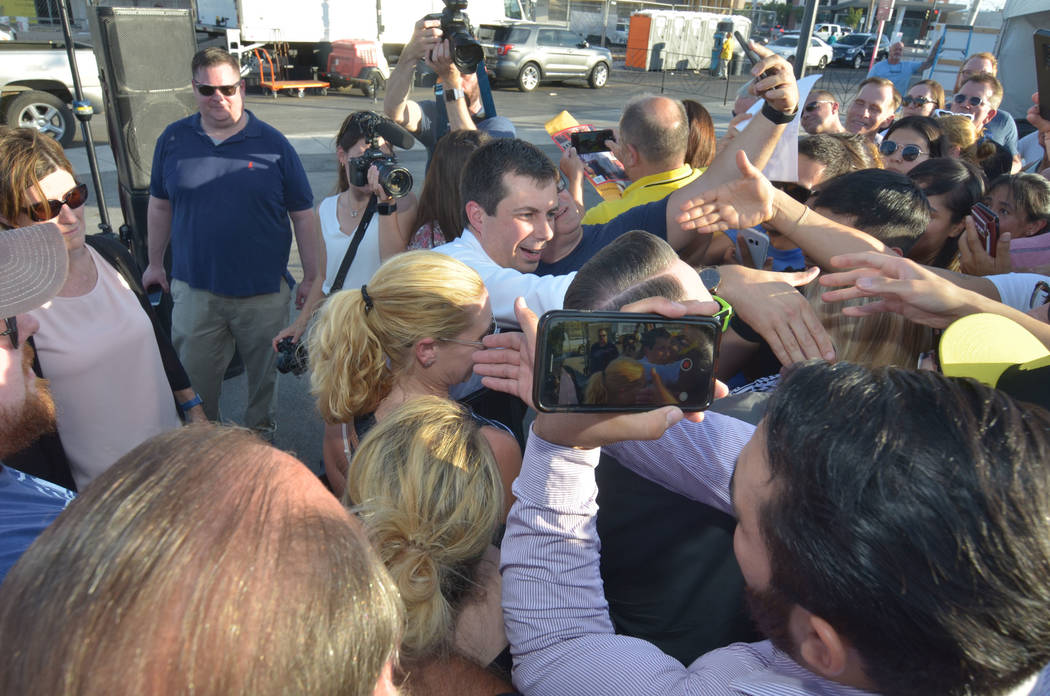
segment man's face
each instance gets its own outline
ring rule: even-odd
[[[914,100],[922,100],[922,104],[916,101],[902,106],[901,113],[902,117],[913,116],[931,116],[934,110],[937,106],[934,100],[932,91],[929,85],[923,84],[916,84],[908,91],[907,96]]]
[[[598,341],[600,345],[604,345],[608,344],[608,333],[604,330],[600,330],[598,333]]]
[[[198,104],[198,108],[206,127],[227,127],[239,122],[243,114],[244,90],[240,75],[229,64],[200,68],[194,76],[195,83],[194,92]],[[209,96],[204,96],[199,89],[201,85],[215,87],[236,85],[237,89],[232,96],[225,96],[218,88]]]
[[[670,337],[662,337],[656,339],[651,346],[645,347],[644,352],[646,360],[653,364],[660,365],[667,364],[670,359]]]
[[[530,273],[536,270],[542,250],[553,237],[553,219],[558,209],[557,187],[554,180],[542,184],[529,177],[506,172],[503,176],[503,185],[506,195],[498,204],[494,215],[489,215],[474,200],[467,203],[468,217],[487,255],[498,265],[525,273]]]
[[[895,64],[901,61],[903,53],[903,43],[898,42],[891,45],[888,52],[888,62],[891,64]]]
[[[55,422],[54,406],[45,381],[37,379],[32,371],[33,349],[24,342],[40,328],[38,322],[30,316],[23,314],[15,318],[19,336],[19,348],[14,348],[11,336],[0,336],[0,459],[21,450],[42,435],[53,430]],[[0,332],[9,329],[9,319],[0,319]]]
[[[807,133],[814,134],[826,132],[834,132],[838,130],[839,122],[839,104],[824,96],[816,99],[811,99],[804,107],[800,121],[803,128]]]
[[[958,75],[954,90],[957,91],[961,88],[962,83],[974,75],[981,73],[988,73],[993,75],[997,74],[995,68],[990,60],[983,58],[972,58],[965,62]]]
[[[794,606],[786,601],[771,585],[772,575],[770,556],[760,525],[760,510],[774,493],[768,465],[764,427],[760,424],[738,457],[730,485],[731,501],[737,522],[733,539],[734,553],[744,579],[749,607],[759,629],[777,647],[792,656],[797,653],[789,628],[789,619]]]
[[[893,119],[893,92],[891,87],[877,84],[868,84],[863,87],[847,111],[845,127],[849,132],[871,136],[890,125]]]
[[[975,128],[979,131],[995,116],[996,110],[991,101],[993,94],[992,87],[983,83],[971,81],[962,85],[953,99],[950,109],[955,113],[965,113],[972,114]],[[959,98],[963,98],[960,104]]]

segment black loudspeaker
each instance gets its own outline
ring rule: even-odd
[[[197,111],[191,80],[190,62],[197,49],[193,22],[189,10],[99,6],[89,15],[94,48],[103,90],[108,132],[116,163],[124,217],[130,228],[131,253],[145,266],[147,231],[143,194],[148,192],[154,148],[159,135],[171,123]]]

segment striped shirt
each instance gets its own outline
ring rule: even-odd
[[[599,568],[600,545],[595,526],[597,488],[594,473],[601,450],[579,450],[552,445],[531,433],[528,442],[520,475],[513,485],[517,500],[509,516],[502,548],[503,604],[506,627],[514,658],[514,684],[525,696],[566,695],[643,695],[694,694],[698,696],[858,696],[869,693],[823,679],[798,664],[767,641],[751,644],[738,643],[706,654],[686,667],[648,642],[615,633],[605,600]],[[656,442],[622,442],[605,449],[620,462],[653,481],[700,502],[730,513],[729,483],[737,455],[754,432],[754,426],[709,411],[701,424],[682,421]],[[1013,694],[1050,695],[1050,682],[1045,671],[1034,690],[1035,676]]]

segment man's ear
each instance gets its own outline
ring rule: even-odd
[[[990,111],[985,120],[978,130],[979,130],[985,126],[992,121],[998,112],[994,109]]]
[[[901,248],[897,247],[888,247],[889,251],[896,255],[900,257],[904,257],[905,256]]]
[[[481,234],[484,220],[487,214],[481,205],[475,201],[467,201],[465,205],[465,209],[467,220],[469,224],[475,232]]]
[[[832,107],[831,107],[833,115],[834,114],[838,114],[840,110],[840,104],[837,102],[832,102]]]
[[[798,642],[799,654],[805,664],[820,676],[834,680],[845,672],[848,666],[849,649],[843,638],[827,621],[803,609],[802,634]]]

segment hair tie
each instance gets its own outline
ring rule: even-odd
[[[374,304],[371,298],[368,294],[366,285],[362,285],[360,290],[365,306],[365,312],[366,314],[374,308]]]

